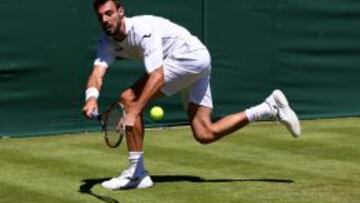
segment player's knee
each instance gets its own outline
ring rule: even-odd
[[[204,129],[200,130],[193,130],[193,135],[196,140],[197,141],[202,144],[209,144],[215,141],[215,136],[210,129]]]
[[[194,135],[195,138],[199,143],[204,144],[204,145],[213,143],[215,140],[213,136],[205,134],[198,134]]]
[[[123,105],[126,105],[132,102],[136,99],[136,97],[134,93],[131,89],[127,89],[129,90],[125,90],[124,93],[123,91],[120,97],[120,100]]]

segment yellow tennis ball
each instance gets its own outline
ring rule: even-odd
[[[164,116],[164,112],[162,108],[159,106],[155,106],[151,108],[150,113],[151,119],[157,121],[162,120]]]

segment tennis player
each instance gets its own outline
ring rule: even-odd
[[[213,105],[210,87],[211,59],[208,50],[198,38],[190,34],[188,30],[164,18],[148,15],[132,17],[126,17],[123,3],[117,0],[94,0],[93,4],[100,23],[104,31],[97,44],[97,57],[87,83],[86,96],[86,102],[83,108],[84,114],[90,118],[92,112],[97,110],[98,106],[97,102],[105,73],[109,67],[116,58],[124,58],[143,61],[147,73],[140,77],[134,85],[122,92],[119,100],[124,106],[126,114],[125,123],[133,129],[127,133],[127,142],[129,153],[129,168],[123,171],[120,176],[111,179],[102,183],[103,187],[114,190],[137,188],[147,188],[153,186],[153,181],[144,166],[143,144],[144,134],[144,129],[142,113],[149,101],[163,95],[170,96],[176,93],[181,93],[186,103],[186,108],[194,138],[199,142],[205,144],[211,143],[243,127],[252,122],[260,120],[278,120],[285,125],[294,136],[300,136],[300,125],[296,114],[290,107],[285,96],[280,90],[276,90],[262,103],[241,112],[226,116],[216,122],[212,122],[211,115]]]

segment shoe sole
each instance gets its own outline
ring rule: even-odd
[[[300,136],[301,134],[301,129],[300,125],[299,120],[296,114],[291,108],[289,105],[288,100],[287,100],[285,95],[279,90],[275,90],[273,93],[274,99],[279,108],[279,114],[281,113],[285,115],[286,119],[286,120],[279,119],[285,125],[292,135],[292,136],[296,138]]]

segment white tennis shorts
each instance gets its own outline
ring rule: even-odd
[[[212,96],[210,86],[211,60],[209,52],[206,48],[198,49],[197,50],[187,51],[180,53],[175,53],[170,56],[164,60],[163,66],[165,79],[165,84],[162,91],[165,95],[170,96],[176,93],[180,92],[182,97],[185,108],[187,108],[189,102],[194,103],[206,107],[213,108]]]

